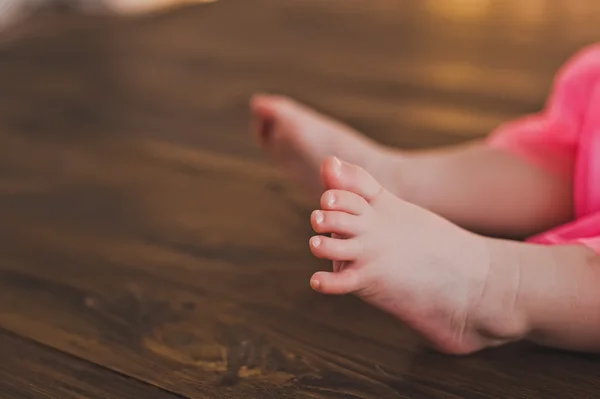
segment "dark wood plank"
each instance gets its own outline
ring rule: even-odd
[[[495,398],[512,397],[535,398],[585,398],[598,389],[599,376],[595,359],[522,347],[505,348],[466,358],[447,358],[425,350],[401,324],[352,298],[324,298],[312,292],[306,284],[311,272],[326,265],[311,259],[306,248],[306,213],[288,187],[270,169],[154,141],[71,140],[45,143],[40,139],[3,139],[3,170],[8,170],[23,183],[0,196],[1,237],[3,258],[0,262],[0,327],[119,372],[191,398],[263,398],[327,398],[346,397],[379,398]]]
[[[112,399],[135,398],[162,399],[175,399],[179,397],[114,373],[40,345],[17,337],[0,330],[0,397],[8,399],[53,399],[57,398],[66,399]]]
[[[348,344],[335,329],[321,338],[338,343],[330,348],[313,347],[305,334],[290,334],[289,328],[298,327],[296,304],[287,301],[280,320],[268,316],[275,295],[284,291],[276,277],[284,274],[282,268],[296,264],[296,280],[289,276],[283,283],[292,287],[294,301],[313,303],[315,297],[306,286],[306,267],[294,252],[286,253],[299,247],[295,239],[277,248],[277,224],[265,224],[261,233],[248,234],[248,228],[259,214],[250,213],[242,225],[239,220],[243,213],[229,213],[235,222],[224,224],[222,231],[214,222],[222,218],[226,198],[233,202],[241,193],[249,198],[249,205],[260,205],[260,195],[265,202],[257,211],[265,214],[276,212],[297,227],[300,215],[286,215],[285,204],[277,206],[259,179],[235,175],[227,163],[216,171],[217,160],[211,160],[212,169],[191,173],[181,162],[182,154],[176,154],[176,162],[158,158],[166,150],[161,147],[148,155],[130,145],[102,147],[102,142],[97,142],[81,155],[82,149],[62,142],[59,147],[70,153],[64,160],[83,159],[89,162],[87,167],[52,169],[53,147],[40,148],[40,139],[28,146],[35,154],[33,159],[19,161],[9,160],[16,175],[24,175],[30,167],[45,172],[46,195],[39,192],[3,197],[5,262],[0,267],[3,271],[0,325],[10,330],[163,387],[194,397],[223,397],[228,394],[238,397],[264,397],[264,391],[292,397],[308,397],[312,385],[293,383],[294,379],[312,375],[313,369],[344,371],[327,359]],[[250,286],[242,295],[249,294],[247,301],[232,301],[229,297],[261,274],[272,276],[265,282],[274,289],[269,295],[252,299],[252,291],[264,290],[264,285]],[[147,275],[164,271],[203,281],[205,285],[191,288]],[[242,366],[251,367],[254,362],[253,370],[241,370],[249,376],[231,388],[219,386],[230,382]],[[385,349],[367,341],[365,349],[380,358],[385,355]],[[55,199],[69,197],[76,191],[92,200],[65,202]],[[366,391],[390,396],[390,389],[376,385]],[[245,237],[237,246],[229,246],[230,232]],[[174,210],[179,208],[186,214],[165,214],[163,204]],[[189,205],[203,211],[190,219]],[[154,194],[168,194],[163,198],[148,198],[146,188]],[[320,329],[317,323],[310,334],[318,338]],[[270,242],[261,247],[256,244],[266,237]],[[187,196],[198,196],[199,201],[186,201]],[[235,177],[235,184],[230,186],[224,181]],[[288,327],[279,332],[280,325],[284,320]],[[284,228],[290,238],[298,234]],[[250,359],[245,351],[257,351]],[[155,214],[147,225],[143,220]],[[114,247],[107,240],[121,243]],[[404,361],[390,358],[393,364]],[[222,202],[218,209],[213,201]],[[144,206],[144,198],[152,200]],[[182,197],[181,188],[188,193]]]

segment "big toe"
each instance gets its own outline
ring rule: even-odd
[[[252,97],[250,104],[253,111],[258,115],[263,117],[278,118],[292,118],[300,116],[309,112],[309,109],[288,97],[280,95],[264,94],[257,94]]]
[[[362,168],[356,165],[345,162],[336,157],[329,157],[323,163],[321,169],[321,173],[324,186],[330,189],[346,190],[354,193],[364,198],[369,202],[375,199],[384,190],[380,183],[370,174]]]
[[[297,130],[297,124],[304,119],[307,112],[304,107],[297,103],[293,100],[283,96],[264,94],[258,94],[253,96],[250,102],[250,106],[253,114],[253,130],[258,139],[263,143],[267,143],[271,139],[276,127],[279,132],[292,132]]]
[[[251,98],[250,103],[251,110],[258,116],[273,116],[275,112],[277,104],[276,96],[265,94],[256,94]]]

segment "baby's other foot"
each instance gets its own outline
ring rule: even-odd
[[[253,132],[260,144],[275,162],[317,197],[323,189],[319,175],[320,167],[325,158],[332,155],[361,166],[375,175],[385,184],[393,185],[396,181],[397,168],[393,167],[392,162],[398,156],[394,152],[380,145],[349,127],[317,112],[286,97],[273,95],[257,95],[251,101],[254,123]]]
[[[189,5],[199,3],[210,3],[217,0],[102,0],[96,2],[103,3],[112,11],[117,13],[126,15],[131,14],[140,14],[158,12],[180,6]]]
[[[35,11],[43,5],[49,2],[44,0],[0,0],[0,33],[3,34],[2,40],[4,38],[4,34],[21,23],[26,18],[35,13]]]
[[[390,193],[362,168],[341,161],[336,158],[329,158],[323,163],[322,174],[324,185],[330,189],[321,196],[321,209],[312,213],[311,220],[314,230],[320,234],[311,238],[309,247],[315,256],[334,261],[334,272],[317,272],[311,279],[311,286],[317,291],[327,294],[356,294],[369,303],[400,318],[444,352],[462,355],[488,346],[497,345],[516,338],[511,326],[504,325],[498,330],[495,325],[503,320],[497,304],[516,295],[509,282],[512,277],[501,271],[500,276],[493,268],[486,239],[465,231],[435,214],[401,200]],[[516,325],[514,331],[520,331]]]

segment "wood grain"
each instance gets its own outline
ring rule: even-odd
[[[0,331],[0,351],[2,358],[0,365],[0,395],[5,398],[39,399],[46,398],[83,399],[116,399],[141,397],[151,399],[176,399],[177,396],[169,394],[154,387],[142,384],[124,376],[119,375],[88,363],[63,354],[59,352],[17,337],[4,331]]]
[[[24,144],[36,154],[34,158],[12,160],[12,173],[27,182],[26,176],[42,175],[46,188],[33,184],[37,191],[22,190],[19,196],[2,196],[2,241],[3,259],[0,263],[0,325],[11,331],[159,387],[190,398],[250,397],[330,398],[351,395],[368,398],[427,397],[499,397],[509,396],[540,397],[547,385],[564,397],[583,397],[596,387],[594,361],[530,348],[505,349],[469,358],[444,358],[423,349],[403,325],[351,298],[323,298],[310,291],[307,282],[311,272],[325,266],[307,255],[305,217],[285,195],[286,186],[273,171],[259,166],[240,168],[239,161],[192,152],[185,157],[174,147],[154,141],[142,143],[102,140],[93,143],[70,140],[54,148],[40,146],[42,139]],[[70,167],[51,168],[57,148],[65,150],[61,157]],[[238,210],[226,201],[243,197],[245,205]],[[284,225],[268,222],[273,212]],[[23,152],[14,147],[3,159]],[[83,160],[85,164],[73,164],[69,160]],[[565,363],[572,374],[565,376]]]
[[[429,351],[399,322],[350,297],[330,298],[313,293],[307,285],[311,273],[329,266],[313,258],[308,251],[310,201],[265,160],[248,133],[247,99],[254,91],[276,91],[296,97],[360,129],[380,141],[408,148],[448,144],[483,136],[501,122],[541,108],[557,67],[582,45],[599,38],[600,5],[583,1],[487,2],[384,0],[335,2],[328,1],[225,0],[144,18],[109,18],[39,15],[22,35],[0,48],[0,325],[15,336],[25,354],[45,353],[66,376],[77,367],[88,367],[90,375],[128,376],[132,385],[103,385],[108,395],[127,398],[125,389],[153,387],[184,398],[591,398],[599,390],[597,358],[549,351],[521,344],[462,358],[445,357]],[[39,370],[39,386],[50,397],[63,398],[67,388],[52,384],[50,371]],[[2,346],[0,356],[17,360],[12,345]],[[24,387],[8,397],[31,394]],[[29,368],[26,358],[15,367]]]

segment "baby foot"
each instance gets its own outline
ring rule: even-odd
[[[103,3],[104,6],[109,8],[110,10],[119,14],[127,15],[132,14],[143,14],[166,10],[174,7],[198,3],[209,3],[217,0],[101,0],[96,3]],[[89,0],[84,3],[89,3]]]
[[[515,339],[521,326],[503,325],[503,320],[514,320],[513,315],[505,317],[503,308],[499,308],[498,303],[507,303],[506,299],[514,298],[516,288],[512,290],[510,271],[495,271],[486,239],[463,230],[435,214],[401,200],[382,187],[373,177],[360,167],[329,157],[322,166],[322,179],[328,190],[321,196],[321,209],[313,212],[311,219],[314,230],[320,234],[332,234],[332,236],[317,235],[310,239],[310,249],[316,257],[334,260],[334,272],[317,272],[311,279],[311,286],[317,291],[327,294],[355,294],[371,304],[400,318],[445,353],[462,354]]]
[[[4,0],[0,2],[0,33],[3,33],[19,24],[22,20],[30,16],[47,1],[41,0]]]
[[[320,165],[327,156],[333,155],[367,169],[385,185],[389,187],[394,185],[398,168],[390,165],[397,157],[391,150],[378,144],[347,126],[333,120],[286,97],[270,95],[258,95],[253,98],[251,103],[254,119],[253,130],[260,144],[281,167],[311,192],[318,195],[323,189],[319,176]]]

